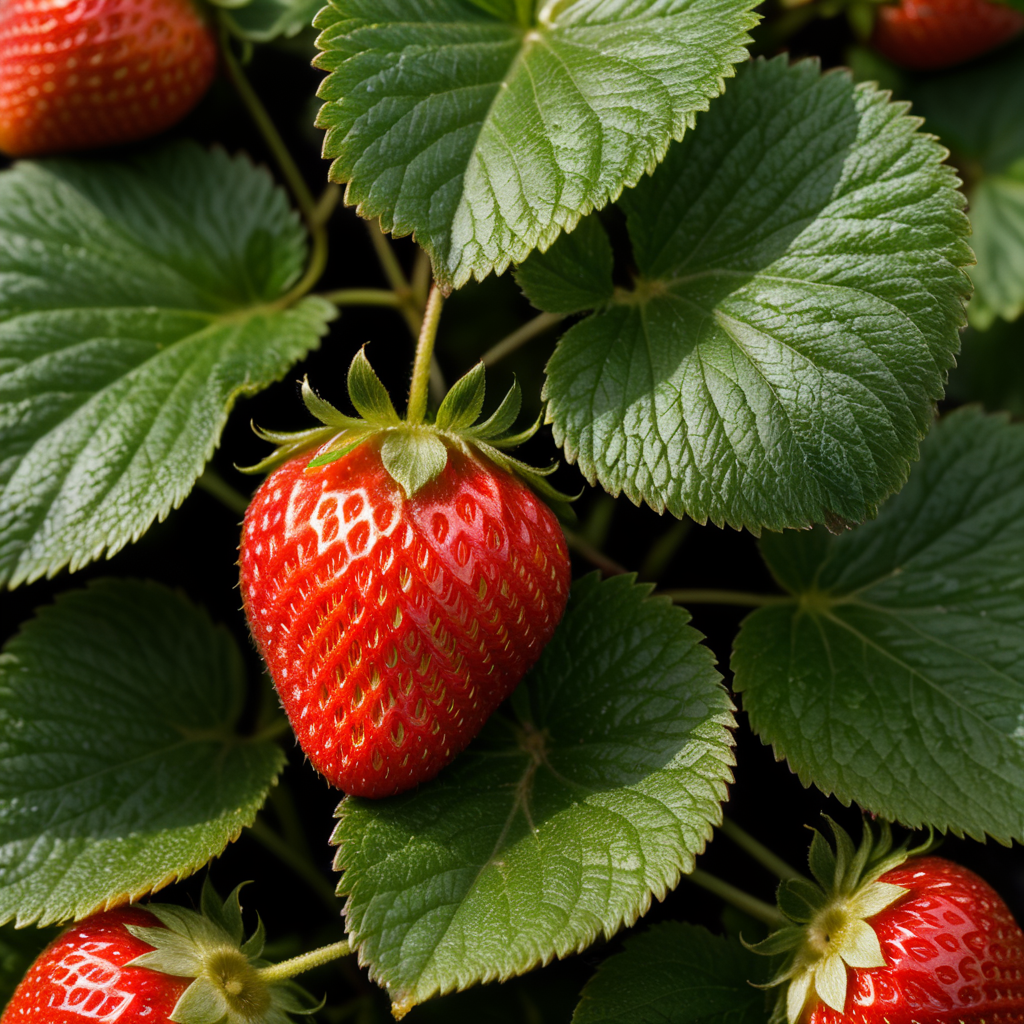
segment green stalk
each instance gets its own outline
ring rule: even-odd
[[[777,877],[783,880],[805,878],[802,874],[794,869],[789,864],[728,818],[724,818],[720,827],[723,834],[729,838]]]
[[[231,511],[244,516],[249,504],[249,498],[231,486],[214,470],[208,465],[197,481],[197,486],[215,498]]]
[[[683,876],[703,888],[773,929],[783,927],[789,923],[779,909],[700,869],[694,869],[690,874]]]
[[[626,568],[604,554],[576,532],[563,527],[563,532],[568,548],[579,554],[606,575],[619,575],[629,572]]]
[[[545,332],[563,320],[564,316],[548,313],[541,313],[494,345],[481,357],[481,361],[487,366],[491,366],[534,338]]]
[[[261,968],[256,971],[259,978],[265,982],[272,982],[293,978],[299,974],[355,952],[347,938],[346,939],[340,942],[317,949],[277,964]]]
[[[718,604],[751,607],[763,607],[791,603],[793,598],[783,595],[773,595],[727,590],[705,589],[673,589],[659,592],[660,596],[668,596],[675,604]]]
[[[443,296],[439,288],[434,284],[429,295],[417,344],[407,411],[407,422],[413,425],[423,424],[426,416],[433,351],[443,303]]]
[[[365,306],[388,307],[397,309],[401,308],[402,300],[396,292],[387,289],[367,288],[347,288],[321,293],[322,297],[338,306]]]

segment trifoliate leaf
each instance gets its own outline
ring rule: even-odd
[[[198,869],[223,850],[253,820],[283,764],[284,752],[272,740],[239,736],[234,730],[243,705],[243,664],[233,640],[187,600],[157,585],[125,581],[100,581],[83,590],[66,593],[31,620],[0,654],[0,920],[23,924],[61,921],[140,897]]]
[[[834,528],[872,516],[882,500],[905,481],[957,348],[969,283],[961,268],[971,260],[962,198],[941,146],[917,130],[918,122],[870,85],[856,86],[844,71],[821,75],[813,61],[790,66],[785,58],[744,65],[729,88],[650,178],[622,197],[639,276],[632,291],[619,289],[610,303],[565,333],[547,367],[547,414],[557,441],[589,480],[655,509],[758,531],[823,522]]]
[[[302,272],[306,259],[305,235],[283,192],[245,159],[183,143],[126,162],[72,161],[23,162],[0,174],[0,512],[0,584],[16,585],[69,567],[74,570],[133,541],[185,499],[212,454],[234,401],[279,379],[293,363],[317,345],[336,309],[313,297],[284,308],[279,302]]]
[[[1024,427],[968,408],[948,416],[934,428],[906,487],[883,507],[878,519],[838,538],[802,533],[765,536],[761,547],[775,576],[792,595],[792,601],[753,612],[742,625],[733,656],[734,681],[754,731],[788,761],[803,781],[889,820],[1004,841],[1024,839],[1024,740],[1020,723],[1024,688]]]
[[[689,872],[720,816],[733,761],[730,702],[686,612],[622,577],[600,582],[589,576],[575,586],[564,620],[514,700],[518,722],[498,714],[468,749],[432,783],[387,801],[344,800],[334,841],[350,937],[373,978],[387,987],[397,1016],[431,996],[485,980],[508,977],[577,950],[635,920]]]
[[[317,124],[327,130],[323,155],[333,159],[330,180],[349,183],[345,199],[396,236],[412,234],[432,258],[435,278],[448,289],[525,259],[534,248],[545,248],[590,210],[600,208],[657,166],[672,138],[680,139],[746,55],[747,32],[757,21],[751,0],[582,0],[521,3],[462,0],[331,0],[314,22],[322,32],[317,66],[330,73],[318,93],[324,102]]]

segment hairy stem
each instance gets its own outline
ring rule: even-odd
[[[781,880],[803,878],[803,875],[731,820],[726,817],[720,826],[722,833],[729,838]]]
[[[782,927],[789,923],[780,911],[775,907],[700,869],[695,869],[688,875],[683,876],[695,884],[711,892],[730,904],[774,929]]]
[[[406,421],[414,425],[422,424],[426,416],[433,350],[443,303],[443,295],[435,284],[430,291],[418,339],[410,389]]]
[[[348,939],[317,949],[277,964],[261,968],[257,972],[258,976],[266,982],[277,981],[294,977],[299,974],[350,954],[354,952]]]

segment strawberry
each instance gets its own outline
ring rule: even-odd
[[[1024,1020],[1024,934],[997,893],[977,875],[952,861],[902,849],[891,852],[887,826],[877,843],[866,826],[861,848],[855,852],[847,833],[830,821],[836,840],[835,854],[816,832],[809,864],[818,884],[802,879],[781,883],[778,906],[794,923],[752,948],[767,954],[786,953],[788,958],[772,983],[784,986],[772,1020],[801,1024],[1019,1024]]]
[[[562,615],[569,592],[569,563],[564,539],[554,514],[517,475],[546,490],[536,473],[501,451],[531,434],[500,437],[518,413],[519,397],[515,387],[491,419],[473,428],[483,402],[483,365],[455,385],[432,424],[410,425],[400,420],[362,352],[349,372],[350,395],[364,419],[344,417],[303,386],[306,404],[327,426],[297,435],[264,435],[283,444],[277,459],[288,459],[260,486],[245,515],[240,553],[241,591],[251,630],[304,752],[328,781],[351,795],[381,797],[401,792],[435,776],[472,738],[536,660]]]
[[[1009,40],[1024,29],[1024,14],[1005,5],[984,0],[900,0],[879,7],[870,43],[876,51],[897,65],[912,70],[935,70],[950,67],[982,55]]]
[[[203,889],[202,914],[179,907],[157,904],[140,907],[125,907],[94,914],[68,928],[39,955],[15,991],[0,1019],[0,1024],[171,1024],[210,1024],[288,1024],[292,1014],[309,1014],[314,1008],[308,995],[291,980],[261,977],[260,969],[269,966],[258,958],[262,948],[262,929],[243,944],[238,889],[222,904],[208,883]]]
[[[0,5],[0,151],[16,157],[42,155],[136,141],[156,134],[175,124],[197,104],[214,78],[218,49],[212,29],[191,0],[1,0]]]

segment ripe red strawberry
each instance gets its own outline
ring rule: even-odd
[[[125,926],[160,927],[158,919],[143,909],[131,907],[96,914],[68,929],[42,952],[19,985],[0,1020],[0,1024],[75,1024],[88,1021],[124,1024],[166,1024],[191,979],[174,977],[144,968],[126,966],[133,960],[153,948],[130,933]]]
[[[43,155],[136,141],[166,130],[192,109],[208,89],[216,70],[217,48],[213,30],[191,0],[1,0],[0,5],[0,150],[14,157]]]
[[[345,429],[326,429],[328,440],[311,466],[312,450],[285,463],[261,485],[246,513],[241,544],[241,590],[250,626],[303,750],[318,771],[348,794],[372,797],[392,796],[434,776],[464,747],[535,662],[562,615],[570,586],[566,545],[555,516],[507,467],[497,434],[509,420],[509,402],[486,424],[469,428],[464,411],[480,405],[445,401],[434,426],[409,427],[399,421],[375,376],[374,401],[360,400],[352,377],[372,372],[360,353],[349,376],[353,402],[370,422],[340,416],[305,389],[307,405]],[[482,403],[482,367],[452,388],[452,395],[474,391]],[[406,468],[419,457],[441,460],[432,479]]]
[[[914,70],[933,70],[946,68],[975,58],[1008,41],[1024,29],[1024,14],[1005,5],[984,0],[900,0],[879,6],[871,41],[872,48],[899,66]]]
[[[294,1014],[306,1015],[315,1008],[309,995],[286,977],[262,977],[266,962],[259,959],[263,945],[261,929],[245,943],[237,889],[223,904],[207,883],[202,894],[202,914],[184,908],[160,904],[121,908],[95,914],[69,927],[40,954],[18,986],[0,1020],[0,1024],[166,1024],[209,1024],[210,1020],[231,1024],[288,1024]]]
[[[1024,1020],[1024,934],[997,893],[972,871],[940,857],[908,855],[905,848],[890,854],[887,828],[877,845],[868,834],[856,854],[847,835],[833,824],[837,842],[834,857],[819,834],[812,845],[811,868],[820,885],[801,880],[780,885],[779,906],[796,924],[780,931],[755,948],[764,953],[788,951],[790,957],[774,982],[787,984],[772,1020],[803,1024],[1022,1024]]]

